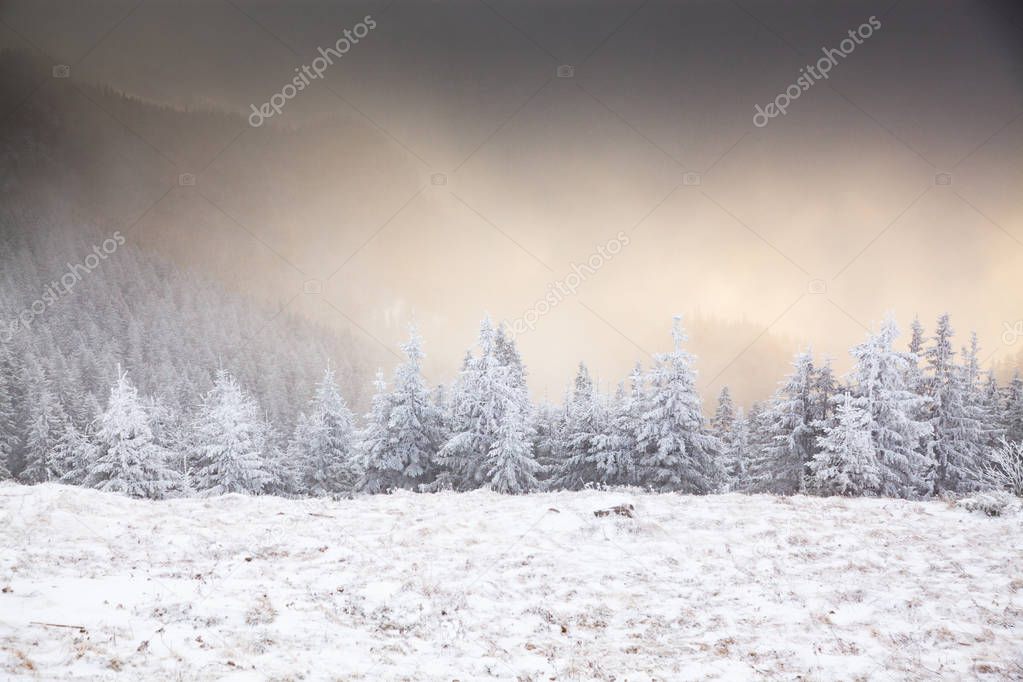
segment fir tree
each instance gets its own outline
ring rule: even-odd
[[[711,422],[711,430],[714,435],[723,441],[727,441],[732,431],[736,415],[736,410],[730,394],[729,388],[725,386],[721,390],[718,396],[718,401],[716,410]]]
[[[95,460],[83,482],[86,486],[140,498],[163,499],[180,484],[180,477],[166,464],[167,453],[155,443],[146,412],[135,388],[128,379],[127,374],[119,371],[119,378],[111,390],[106,410],[99,417],[95,440],[96,451]]]
[[[382,426],[381,439],[387,446],[373,450],[376,456],[368,458],[362,488],[370,492],[381,492],[401,488],[416,490],[431,483],[437,471],[433,461],[443,435],[441,415],[431,398],[421,374],[422,343],[417,331],[412,327],[409,342],[402,347],[408,359],[395,370],[394,389],[387,401],[387,421]]]
[[[520,390],[527,390],[526,379],[526,370],[514,340],[508,333],[504,325],[500,323],[494,331],[494,354],[497,362],[508,369],[508,382],[514,387]]]
[[[51,382],[39,362],[33,359],[27,377],[29,382],[28,393],[28,426],[25,443],[24,466],[18,478],[24,483],[41,483],[60,479],[65,472],[59,469],[53,459],[53,451],[61,435],[66,417],[65,413],[53,390]]]
[[[882,486],[881,468],[872,441],[870,412],[866,408],[867,399],[846,394],[839,404],[835,426],[828,427],[825,434],[819,440],[820,451],[815,454],[810,466],[812,488],[824,495],[867,496],[878,495]]]
[[[64,483],[78,485],[83,483],[95,459],[95,447],[90,441],[87,435],[79,430],[71,418],[65,417],[60,437],[54,446],[51,457],[55,471],[60,472],[60,481]]]
[[[537,484],[536,475],[539,469],[532,451],[531,409],[524,385],[518,382],[518,369],[497,357],[495,349],[495,331],[488,317],[481,323],[477,356],[468,353],[456,385],[452,411],[452,435],[438,453],[438,458],[448,469],[434,487],[448,486],[463,490],[487,485],[503,492],[524,492]],[[514,442],[515,437],[524,437],[524,442]]]
[[[19,450],[20,440],[17,422],[15,383],[15,374],[13,364],[13,358],[7,344],[0,343],[0,480],[11,477],[15,457]]]
[[[560,489],[579,490],[587,482],[595,481],[594,463],[599,456],[597,441],[601,439],[603,424],[597,397],[589,369],[580,361],[574,381],[570,400],[566,406],[565,412],[566,420],[563,436],[563,457],[560,470],[553,483],[554,487]]]
[[[912,355],[894,350],[893,344],[899,332],[891,317],[882,324],[878,333],[869,335],[865,342],[853,348],[851,352],[856,362],[852,375],[852,390],[858,404],[870,417],[868,427],[879,466],[880,480],[879,494],[894,497],[908,497],[916,495],[925,488],[926,460],[919,452],[920,439],[930,434],[931,426],[918,418],[927,399],[917,395],[908,387],[909,369],[914,359]]]
[[[1023,441],[1023,379],[1017,370],[1014,374],[1007,388],[1002,423],[1006,436],[1006,441],[1019,443]]]
[[[596,481],[606,485],[631,485],[635,480],[636,472],[635,454],[637,450],[640,416],[644,407],[644,400],[642,394],[642,384],[635,383],[639,378],[632,376],[633,385],[631,390],[627,392],[623,384],[619,384],[614,397],[604,408],[606,415],[600,439],[597,444],[600,456],[596,461]]]
[[[796,354],[793,364],[793,371],[779,389],[760,417],[757,451],[754,455],[750,473],[752,486],[755,491],[783,494],[794,494],[804,491],[808,465],[816,451],[816,427],[817,415],[814,392],[816,376],[810,352]]]
[[[724,443],[723,463],[726,477],[724,489],[726,492],[747,490],[750,485],[751,437],[750,430],[750,419],[743,416],[741,409],[737,409],[728,438]]]
[[[656,356],[654,365],[649,374],[650,395],[640,419],[637,442],[638,458],[635,475],[639,484],[655,490],[675,490],[688,493],[710,493],[723,477],[718,460],[720,445],[717,439],[705,431],[700,399],[695,387],[695,376],[692,366],[692,356],[682,348],[685,337],[679,316],[673,322],[673,352]]]
[[[555,482],[563,467],[563,460],[560,454],[559,443],[563,442],[564,418],[564,411],[546,401],[540,403],[534,412],[533,426],[534,436],[534,449],[535,457],[539,466],[537,477],[542,487],[549,489],[556,487]]]
[[[986,435],[985,445],[988,450],[1000,447],[1006,435],[1005,424],[1005,415],[1002,403],[1003,392],[999,386],[993,370],[986,374],[983,387],[980,393],[980,401],[979,406]]]
[[[910,353],[920,358],[923,356],[925,340],[925,333],[924,328],[920,321],[918,316],[914,316],[911,326],[911,334],[908,349]]]
[[[572,454],[563,466],[564,472],[560,487],[574,489],[579,489],[589,484],[596,484],[605,486],[629,484],[633,478],[634,472],[633,452],[635,448],[637,425],[630,395],[626,391],[621,383],[610,401],[594,394],[589,401],[575,401],[577,411],[571,438],[569,442]]]
[[[811,388],[811,419],[812,441],[815,452],[819,447],[819,440],[835,422],[836,416],[836,401],[839,395],[839,387],[833,372],[831,358],[825,358],[822,364],[816,368]]]
[[[271,481],[266,465],[270,427],[261,417],[255,400],[243,392],[233,377],[225,370],[218,370],[212,391],[204,397],[195,426],[197,462],[192,482],[196,490],[206,495],[218,495],[230,493],[259,494]]]
[[[998,391],[997,382],[992,374],[983,375],[980,368],[980,349],[978,336],[975,332],[971,332],[969,345],[961,350],[963,381],[964,401],[969,411],[977,421],[977,457],[983,458],[987,449],[997,447],[1004,434],[1001,427],[1001,418],[997,397]],[[973,463],[970,468],[975,469],[977,463]]]
[[[434,472],[434,458],[443,435],[441,414],[431,400],[421,372],[421,364],[424,357],[421,338],[414,326],[410,331],[410,340],[402,347],[409,361],[398,367],[395,371],[389,426],[392,435],[392,443],[398,457],[404,463],[403,486],[414,489],[430,482]],[[525,375],[513,343],[509,340],[504,345],[510,361],[517,368],[520,377]]]
[[[359,490],[371,493],[387,492],[395,488],[395,481],[400,480],[405,465],[399,460],[391,443],[391,434],[389,429],[391,404],[386,382],[382,371],[378,370],[374,383],[374,392],[370,414],[366,415],[364,429],[360,432],[359,441],[360,460],[364,474],[359,483]]]
[[[914,392],[923,393],[924,376],[919,363],[925,358],[925,334],[923,326],[920,321],[918,316],[914,316],[913,322],[911,324],[911,338],[907,349],[914,359],[910,364],[908,376],[908,385]]]
[[[833,372],[831,358],[825,358],[823,364],[817,368],[812,384],[812,393],[811,410],[813,419],[816,423],[818,434],[827,426],[835,415],[835,400],[839,393],[838,385]]]
[[[538,483],[536,476],[539,469],[532,450],[532,439],[533,435],[529,420],[528,404],[520,400],[511,399],[504,402],[493,441],[486,454],[484,468],[484,474],[487,485],[497,492],[511,494],[525,493],[535,489]]]
[[[927,443],[927,453],[930,459],[929,483],[931,494],[968,491],[976,486],[976,478],[973,473],[980,461],[986,436],[979,407],[970,386],[975,379],[975,369],[969,361],[963,367],[956,363],[951,340],[954,333],[947,313],[939,317],[933,342],[926,354],[929,370],[927,381],[928,395],[930,399],[930,421],[932,436]]]
[[[264,459],[264,468],[267,475],[267,481],[262,488],[265,494],[283,497],[289,497],[309,492],[299,484],[299,476],[302,470],[295,467],[287,449],[279,446],[271,439],[267,444],[267,449]]]
[[[431,398],[434,412],[436,416],[436,427],[437,431],[436,446],[438,448],[450,438],[450,430],[451,410],[447,388],[445,384],[441,383],[436,386],[432,393]],[[433,476],[439,475],[439,465],[436,460],[436,452],[435,450],[433,464],[435,470]]]
[[[309,413],[300,416],[289,451],[289,460],[298,471],[298,489],[315,496],[332,495],[353,491],[358,475],[355,448],[354,419],[338,388],[333,370],[328,365],[309,405]]]

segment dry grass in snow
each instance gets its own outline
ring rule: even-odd
[[[27,487],[0,485],[0,679],[372,680],[461,680],[916,679],[1023,679],[1023,514],[990,518],[939,502],[727,495],[698,497],[615,491],[504,496],[488,493],[377,496],[341,501],[227,497],[150,502],[55,485]],[[593,516],[593,511],[622,503],[635,504],[635,518]]]

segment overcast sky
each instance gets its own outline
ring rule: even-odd
[[[271,246],[324,284],[323,295],[348,315],[335,324],[358,327],[393,348],[413,316],[422,328],[438,379],[455,369],[483,311],[511,322],[621,232],[628,242],[519,338],[536,393],[558,398],[578,359],[589,361],[603,382],[618,382],[635,362],[667,347],[672,313],[717,320],[726,332],[693,340],[707,392],[730,382],[746,398],[769,389],[782,370],[772,365],[769,378],[751,379],[748,358],[773,339],[792,351],[807,344],[845,364],[846,350],[889,310],[906,326],[915,312],[929,325],[946,308],[961,332],[974,327],[992,360],[1019,351],[1001,339],[1005,326],[1023,318],[1023,210],[1023,18],[1012,2],[662,2],[488,1],[303,3],[299,2],[50,2],[27,0],[0,4],[0,46],[42,50],[82,78],[176,107],[204,107],[244,113],[266,101],[324,49],[370,15],[376,26],[309,88],[290,100],[270,125],[309,129],[340,115],[375,129],[415,172],[413,182],[379,173],[360,192],[361,204],[328,227],[293,221],[262,233]],[[753,125],[754,106],[765,106],[873,16],[877,27],[765,126]],[[558,65],[572,66],[572,78],[555,78]],[[276,282],[277,273],[252,272],[253,279]],[[280,288],[297,284],[283,275]]]

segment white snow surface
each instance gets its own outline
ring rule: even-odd
[[[341,500],[230,496],[150,502],[77,487],[0,485],[0,679],[411,680],[970,679],[1023,679],[1023,514],[991,518],[940,502],[728,495],[697,497],[623,490],[505,496],[489,492],[380,495]],[[635,518],[594,516],[593,511],[622,503],[635,505]]]

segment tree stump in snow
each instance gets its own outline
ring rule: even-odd
[[[598,517],[605,517],[613,515],[618,515],[630,518],[634,518],[634,506],[631,504],[622,504],[606,509],[594,511],[594,515]]]

